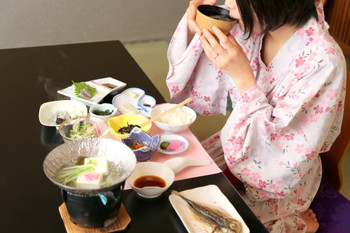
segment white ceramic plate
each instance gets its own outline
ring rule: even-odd
[[[188,140],[182,136],[175,134],[162,134],[160,139],[160,143],[158,147],[158,151],[165,154],[178,154],[183,152],[187,150],[189,145]],[[170,142],[174,140],[178,140],[181,141],[182,145],[182,149],[180,150],[172,151],[166,150],[168,149],[162,150],[160,146],[162,142]]]
[[[116,94],[120,89],[125,87],[126,85],[127,84],[111,77],[105,77],[107,78],[103,78],[92,80],[91,82],[101,85],[105,86],[110,89],[110,94]]]
[[[39,120],[42,125],[47,126],[58,126],[60,125],[53,121],[54,117],[58,110],[67,113],[70,117],[71,118],[75,118],[75,117],[87,115],[87,109],[86,105],[78,101],[70,100],[59,100],[57,101],[52,101],[44,103],[40,106],[39,113]]]
[[[76,96],[75,93],[75,88],[74,84],[64,89],[56,91],[58,92],[58,93],[71,98],[73,100],[77,100],[83,102],[86,106],[91,106],[98,103],[107,95],[112,92],[118,91],[119,89],[123,88],[126,84],[112,78],[101,78],[103,79],[98,79],[91,81],[86,81],[85,83],[96,89],[97,93],[96,94],[93,98],[87,100]],[[112,83],[115,85],[119,85],[112,89],[103,85],[103,83]],[[112,80],[116,80],[113,83]]]
[[[128,88],[121,93],[117,95],[113,98],[112,103],[118,110],[121,114],[135,114],[144,116],[149,118],[150,117],[149,112],[150,112],[152,108],[156,103],[155,99],[151,96],[147,95],[145,95],[145,91],[139,88]],[[140,109],[140,104],[143,105]]]
[[[242,225],[242,233],[250,233],[249,229],[245,223],[242,218],[235,209],[227,198],[216,185],[209,185],[179,192],[187,198],[196,202],[216,208],[221,208],[233,218],[238,220]],[[205,232],[196,221],[192,219],[191,215],[192,215],[190,208],[184,199],[178,196],[173,194],[172,193],[169,197],[170,202],[181,220],[189,233],[203,233]]]

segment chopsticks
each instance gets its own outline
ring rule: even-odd
[[[181,107],[187,103],[193,100],[191,99],[193,98],[187,98],[187,99],[174,106],[159,114],[148,120],[144,122],[140,125],[141,128],[150,123],[167,114],[174,111],[175,110]]]

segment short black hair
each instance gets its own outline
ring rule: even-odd
[[[254,15],[256,15],[261,29],[261,33],[266,33],[266,32],[275,30],[284,25],[291,25],[299,27],[304,25],[311,17],[315,17],[317,20],[317,13],[315,4],[315,0],[235,0],[240,13],[244,26],[244,30],[248,38],[250,37],[253,31],[254,25]]]

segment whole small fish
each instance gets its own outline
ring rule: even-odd
[[[222,211],[206,206],[200,204],[188,199],[178,192],[173,190],[172,193],[180,197],[186,201],[190,208],[193,214],[194,219],[200,224],[202,228],[208,232],[213,233],[242,233],[242,227],[238,220],[234,219],[226,214]]]

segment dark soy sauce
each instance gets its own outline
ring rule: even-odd
[[[134,183],[134,186],[138,188],[142,188],[146,186],[157,186],[162,188],[166,186],[166,181],[161,178],[157,176],[149,175],[145,175],[147,176],[142,176],[136,179]]]
[[[111,89],[118,87],[117,86],[113,84],[109,83],[103,83],[102,85],[107,87]]]

